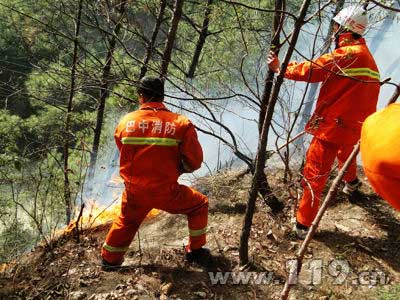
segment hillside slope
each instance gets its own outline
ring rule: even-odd
[[[197,187],[210,198],[208,246],[212,250],[214,263],[208,270],[183,261],[183,245],[187,233],[185,217],[170,215],[162,212],[142,225],[139,236],[135,238],[126,256],[123,268],[117,272],[103,272],[99,265],[99,251],[110,224],[106,224],[85,230],[81,235],[80,242],[76,242],[72,235],[64,235],[55,242],[52,250],[39,246],[16,261],[4,266],[0,276],[0,299],[88,299],[92,300],[115,299],[277,299],[285,280],[288,261],[294,257],[300,243],[293,235],[291,220],[294,210],[294,200],[287,201],[285,211],[278,216],[272,216],[262,201],[258,201],[251,237],[250,250],[253,266],[245,273],[240,273],[238,265],[238,244],[250,180],[248,175],[238,179],[235,173],[227,172],[198,180]],[[364,181],[362,193],[354,204],[339,196],[325,215],[317,234],[309,249],[298,283],[292,290],[290,299],[398,299],[399,296],[389,296],[400,276],[400,214],[374,195]],[[281,180],[281,173],[268,175],[278,197],[288,199],[288,188]],[[245,284],[237,282],[239,274],[251,277],[250,283]],[[219,275],[228,279],[225,284],[216,282]]]

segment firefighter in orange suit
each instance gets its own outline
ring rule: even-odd
[[[376,192],[378,194],[392,205],[395,209],[400,210],[400,103],[393,103],[386,108],[373,114],[366,119],[362,127],[360,148],[363,167],[366,175],[371,185]]]
[[[163,104],[164,94],[164,83],[159,77],[147,76],[141,79],[138,89],[140,108],[124,116],[115,130],[115,140],[120,153],[120,174],[124,181],[125,187],[122,197],[121,211],[119,216],[114,222],[107,236],[101,252],[103,268],[118,266],[122,264],[124,256],[140,225],[150,210],[155,208],[174,214],[183,214],[187,216],[189,232],[189,242],[185,249],[187,261],[195,261],[209,254],[209,250],[202,247],[206,242],[206,236],[208,213],[208,198],[192,188],[177,183],[178,178],[182,173],[191,172],[201,167],[203,155],[194,126],[186,117],[169,111]]]
[[[361,8],[354,5],[341,10],[338,15],[333,18],[334,22],[333,30],[336,47],[332,53],[326,54],[313,61],[293,62],[289,64],[283,77],[297,81],[316,82],[321,82],[320,92],[313,115],[306,125],[306,131],[314,136],[306,155],[306,162],[304,167],[303,194],[297,213],[296,232],[299,238],[304,238],[318,211],[320,198],[334,161],[337,157],[340,168],[353,149],[354,144],[359,140],[362,123],[366,117],[375,111],[380,87],[380,75],[376,64],[362,36],[366,28],[367,22],[366,12]],[[356,161],[354,160],[344,177],[345,186],[343,192],[350,194],[356,190],[361,184],[356,175]],[[267,61],[271,70],[280,73],[279,60],[275,54],[271,52]]]

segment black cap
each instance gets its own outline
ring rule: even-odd
[[[137,92],[149,98],[152,98],[159,99],[164,97],[164,81],[158,77],[154,76],[145,76],[140,80],[137,88]]]

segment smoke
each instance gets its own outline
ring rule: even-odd
[[[390,13],[387,17],[373,26],[368,33],[366,38],[369,43],[371,51],[377,63],[379,70],[380,70],[381,80],[383,80],[390,77],[392,82],[400,85],[400,71],[399,67],[400,61],[400,41],[398,37],[400,30],[400,25],[398,19]],[[377,108],[380,109],[386,106],[389,99],[393,93],[395,88],[393,85],[384,84],[381,88],[378,105]],[[394,7],[399,8],[399,1],[394,3]]]
[[[82,191],[77,196],[76,204],[92,204],[104,206],[117,202],[124,188],[123,182],[119,175],[119,153],[114,141],[114,130],[118,123],[121,116],[120,113],[107,112],[107,116],[104,123],[102,135],[102,141],[99,149],[97,161],[93,178],[91,180],[84,183]]]
[[[113,131],[119,120],[120,114],[108,118],[108,132],[103,132],[104,141],[100,150],[94,180],[90,183],[86,183],[84,191],[79,197],[84,201],[91,199],[96,199],[97,203],[106,205],[117,199],[123,189],[123,183],[117,180],[119,171],[119,158],[113,138]],[[234,97],[226,100],[213,100],[207,102],[217,120],[232,131],[230,132],[235,136],[238,149],[249,157],[253,158],[258,146],[258,110],[240,97]],[[373,26],[365,37],[378,65],[382,80],[390,76],[394,83],[400,83],[399,55],[400,41],[397,37],[400,27],[399,23],[394,18],[385,18]],[[244,163],[239,160],[230,148],[216,138],[198,131],[199,139],[202,145],[204,154],[204,162],[201,168],[192,174],[181,176],[180,182],[189,185],[197,178],[217,171],[225,167],[243,167]],[[277,136],[284,135],[288,127],[287,123],[293,119],[292,113],[297,110],[303,97],[306,84],[290,81],[286,81],[281,94],[280,106],[278,105],[274,121],[277,132],[270,132],[268,149],[275,149],[276,144],[283,144],[283,140],[277,140]],[[220,126],[203,118],[203,116],[211,117],[209,112],[195,101],[172,99],[167,97],[167,101],[174,106],[168,106],[172,111],[186,115],[195,125],[213,133],[232,143],[231,135]],[[292,59],[304,60],[299,53],[308,57],[324,46],[323,41],[327,31],[327,23],[319,31],[315,24],[309,24],[303,30],[296,48],[298,52]],[[299,131],[301,131],[304,123],[308,118],[318,89],[312,88],[306,102],[309,107],[300,113],[305,117],[298,120]],[[389,85],[383,85],[379,98],[378,109],[384,107],[393,92],[394,87]],[[220,86],[209,86],[208,90],[201,90],[202,94],[211,98],[220,95],[222,90]],[[184,92],[176,91],[175,87],[166,86],[166,93],[177,98],[189,98]],[[301,151],[297,153],[298,157],[303,156],[307,137],[300,143],[303,147]],[[244,96],[253,97],[250,93],[243,88],[237,88]],[[272,164],[277,165],[281,164],[277,155]],[[263,76],[260,76],[260,82],[252,84],[262,86]],[[314,39],[316,31],[318,34],[314,45],[310,41]],[[190,83],[196,87],[195,80]],[[225,94],[232,94],[232,89]],[[280,53],[285,53],[284,48]],[[271,160],[267,163],[271,165]],[[292,135],[296,134],[296,130]]]

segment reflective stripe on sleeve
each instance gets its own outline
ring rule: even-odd
[[[123,137],[121,141],[123,143],[121,144],[130,145],[149,145],[168,146],[177,146],[181,141],[176,139],[168,138],[147,137]]]
[[[377,72],[369,68],[346,68],[342,70],[345,75],[350,76],[363,76],[368,77],[372,79],[380,80],[380,76],[379,72]]]
[[[128,247],[113,247],[105,243],[104,242],[103,247],[104,249],[108,251],[113,253],[118,252],[125,252],[130,248]]]
[[[207,226],[201,229],[195,230],[193,230],[189,229],[189,235],[192,237],[196,237],[201,235],[206,234],[207,230]]]

